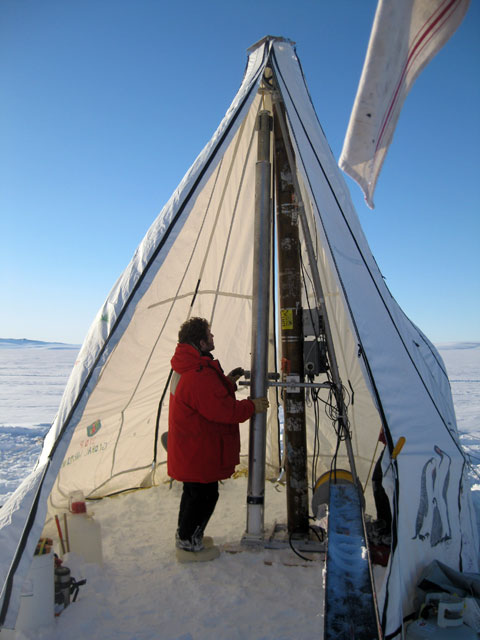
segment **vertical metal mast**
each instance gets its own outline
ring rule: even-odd
[[[266,397],[268,389],[267,383],[268,369],[268,340],[270,288],[271,246],[271,180],[270,141],[272,125],[272,118],[269,111],[260,111],[257,122],[258,139],[255,192],[255,220],[254,243],[253,290],[251,383],[251,398]],[[254,414],[250,422],[247,509],[247,522],[244,542],[263,540],[264,532],[265,461],[266,457],[266,413]]]

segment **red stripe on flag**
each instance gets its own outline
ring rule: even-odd
[[[410,50],[395,91],[388,110],[384,119],[376,145],[375,152],[379,149],[383,136],[391,118],[394,109],[398,100],[400,90],[406,74],[413,63],[424,48],[436,34],[441,27],[449,20],[463,0],[444,0],[448,4],[443,8],[440,6],[436,11],[422,26],[418,31],[414,39],[414,45]]]

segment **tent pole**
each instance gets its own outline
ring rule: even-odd
[[[274,111],[278,119],[282,134],[289,163],[292,168],[292,174],[297,200],[299,214],[310,268],[317,300],[324,322],[325,337],[327,346],[331,373],[334,384],[333,390],[339,415],[339,425],[345,444],[352,476],[361,497],[362,495],[362,488],[357,474],[350,432],[348,424],[347,411],[343,397],[343,387],[338,368],[333,340],[327,312],[325,300],[312,241],[303,203],[297,176],[292,145],[288,131],[283,109],[281,107],[283,103],[279,90],[274,93]]]
[[[251,398],[267,397],[269,308],[270,296],[271,238],[272,217],[271,212],[271,180],[270,141],[272,125],[272,118],[270,112],[264,110],[259,113],[257,121],[258,138],[255,191],[255,221],[254,244],[253,282],[252,339],[251,382]],[[247,522],[243,542],[252,543],[263,541],[264,533],[264,509],[266,442],[266,413],[254,414],[250,421],[247,508]]]
[[[300,244],[298,218],[298,207],[292,175],[295,169],[289,162],[281,129],[278,120],[278,112],[283,105],[275,105],[274,110],[275,174],[276,213],[278,236],[278,270],[279,302],[281,321],[282,374],[284,382],[289,375],[291,380],[295,377],[300,383],[304,382],[303,333],[302,288],[300,269]],[[287,387],[283,393],[284,417],[284,435],[287,506],[287,531],[295,537],[303,538],[309,534],[309,520],[305,399],[305,392],[303,387]]]

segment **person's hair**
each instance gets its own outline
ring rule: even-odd
[[[207,331],[209,327],[209,322],[205,319],[196,317],[192,317],[181,325],[178,336],[178,342],[192,344],[199,348],[200,348],[200,340],[207,340]]]

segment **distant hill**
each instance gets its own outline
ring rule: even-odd
[[[79,345],[57,342],[48,342],[26,339],[10,339],[0,338],[0,349],[10,348],[39,348],[55,350],[70,349],[78,350],[81,346]]]
[[[480,342],[448,342],[446,343],[440,343],[434,344],[438,350],[451,350],[474,349],[480,349]]]

